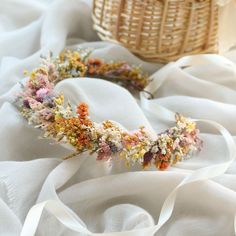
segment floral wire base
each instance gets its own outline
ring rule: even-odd
[[[65,102],[63,93],[59,94],[54,91],[55,84],[63,79],[72,77],[95,76],[109,78],[116,78],[122,81],[128,81],[130,85],[141,90],[145,87],[147,80],[139,69],[135,68],[124,62],[118,62],[106,63],[96,59],[88,59],[79,52],[74,52],[66,51],[57,58],[48,57],[42,59],[41,65],[30,73],[29,78],[25,85],[22,85],[22,91],[19,95],[16,102],[23,116],[27,119],[29,124],[44,131],[44,138],[52,138],[58,142],[69,144],[74,148],[75,152],[64,159],[71,158],[83,152],[88,151],[97,155],[97,160],[110,161],[115,158],[122,158],[128,166],[138,163],[144,168],[154,164],[158,169],[163,170],[179,161],[189,157],[195,152],[200,150],[202,146],[202,142],[198,137],[199,132],[194,122],[176,113],[176,125],[157,135],[156,138],[152,138],[145,127],[141,127],[137,130],[131,132],[127,131],[114,122],[107,120],[101,123],[96,123],[91,120],[89,116],[88,106],[84,103],[80,103],[77,107],[77,109],[73,109],[69,102]]]

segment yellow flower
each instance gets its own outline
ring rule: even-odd
[[[25,69],[23,72],[24,75],[27,76],[28,76],[29,72]]]
[[[196,124],[192,122],[188,122],[186,126],[187,131],[191,131],[195,130],[196,126]]]
[[[64,102],[64,95],[62,94],[58,96],[59,97],[54,98],[55,103],[58,105],[62,105]]]
[[[33,70],[30,74],[30,79],[33,80],[35,78],[36,74],[35,70],[34,72]]]
[[[141,149],[140,154],[140,156],[145,156],[143,155],[147,152],[143,149]]]
[[[126,153],[122,151],[122,152],[119,153],[119,157],[121,158],[125,158],[126,154]]]
[[[181,156],[178,154],[176,154],[174,159],[173,162],[174,165],[179,161],[181,160]]]
[[[58,113],[56,113],[55,116],[55,121],[60,120],[58,119],[62,118],[60,114]]]
[[[130,168],[130,164],[128,160],[124,162],[126,163],[125,164],[126,168]]]
[[[139,155],[138,154],[134,154],[133,157],[133,159],[139,159]]]

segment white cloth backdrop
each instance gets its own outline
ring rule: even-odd
[[[159,71],[160,65],[145,63],[120,46],[105,42],[100,42],[92,28],[91,14],[91,1],[83,0],[34,1],[24,0],[0,0],[0,175],[0,236],[14,236],[21,235],[22,227],[26,230],[33,225],[36,215],[29,215],[29,221],[25,222],[27,214],[34,205],[49,200],[49,208],[43,211],[36,234],[40,236],[63,236],[88,235],[94,233],[130,231],[132,235],[144,235],[150,236],[154,234],[149,232],[138,233],[138,229],[150,228],[157,223],[164,201],[175,187],[187,176],[200,168],[207,167],[228,161],[228,151],[223,137],[205,124],[201,124],[204,149],[199,155],[164,172],[153,170],[142,172],[137,166],[128,170],[118,162],[111,166],[105,163],[95,161],[94,157],[86,155],[64,162],[60,159],[69,151],[59,145],[51,145],[49,140],[38,139],[40,132],[29,126],[11,103],[20,87],[18,83],[23,77],[23,69],[29,70],[38,65],[40,55],[47,53],[49,49],[55,54],[59,53],[65,46],[94,48],[93,56],[101,57],[107,60],[113,59],[124,60],[136,64],[141,64],[144,70],[150,73],[160,86],[156,89],[151,111],[145,102],[133,97],[128,91],[112,83],[97,79],[70,79],[60,83],[55,87],[59,91],[63,91],[74,105],[83,100],[89,104],[92,118],[96,121],[107,119],[115,120],[130,130],[144,125],[154,132],[158,132],[174,124],[162,115],[162,107],[196,119],[206,119],[215,121],[227,128],[236,140],[236,64],[236,53],[232,51],[222,56],[213,55],[192,57],[180,63],[185,69],[176,64],[172,64]],[[236,162],[233,162],[225,173],[210,180],[200,181],[186,185],[178,191],[175,206],[171,218],[154,235],[159,236],[211,236],[234,235],[234,218],[236,211]],[[60,222],[60,213],[57,209],[58,220],[53,214],[53,206],[56,202],[58,210],[62,204],[72,216],[85,230],[80,234]],[[221,40],[222,47],[227,48],[234,44],[231,27],[227,28],[220,28],[225,30]],[[228,21],[227,12],[222,11],[222,24]],[[24,236],[32,235],[29,230]],[[231,25],[235,25],[236,21],[232,21]]]

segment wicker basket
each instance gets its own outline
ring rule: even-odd
[[[217,51],[218,17],[218,7],[214,0],[94,0],[93,9],[93,13],[94,27],[101,39],[120,43],[129,49],[135,54],[147,61],[160,62],[164,63],[175,60],[185,55],[204,53],[213,53]]]

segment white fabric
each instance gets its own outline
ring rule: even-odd
[[[186,57],[159,70],[160,65],[145,63],[120,46],[105,42],[99,42],[91,23],[91,1],[79,0],[36,1],[24,0],[0,0],[0,157],[0,235],[8,236],[55,235],[61,236],[90,235],[122,235],[149,236],[153,235],[182,236],[197,235],[210,236],[235,235],[236,191],[235,145],[230,135],[222,126],[228,129],[236,141],[236,130],[235,126],[236,112],[236,58],[234,50],[225,54],[230,60],[223,56],[209,55]],[[97,122],[107,119],[115,120],[131,131],[143,124],[153,132],[159,132],[173,124],[173,112],[179,112],[194,119],[205,120],[198,123],[203,132],[201,136],[204,141],[204,148],[200,154],[163,172],[153,170],[141,172],[139,167],[135,166],[128,170],[119,162],[115,162],[112,166],[107,163],[97,162],[93,156],[84,155],[74,159],[62,162],[61,158],[70,152],[63,147],[50,144],[50,140],[39,139],[40,132],[29,127],[12,104],[14,96],[19,90],[19,82],[23,77],[23,70],[37,66],[40,54],[47,53],[49,49],[56,54],[66,45],[76,48],[77,46],[94,48],[93,56],[102,57],[106,59],[126,60],[131,63],[141,64],[144,70],[152,74],[153,83],[145,89],[156,95],[153,100],[146,100],[147,94],[141,93],[141,99],[137,98],[138,104],[130,93],[120,87],[109,82],[97,79],[70,79],[57,84],[56,91],[63,91],[73,104],[84,101],[89,104],[92,118]],[[220,41],[225,48],[231,47],[236,40],[230,27],[224,28],[225,32]],[[228,21],[228,11],[234,8],[226,4],[222,9],[221,25]],[[233,27],[236,22],[231,16]]]

